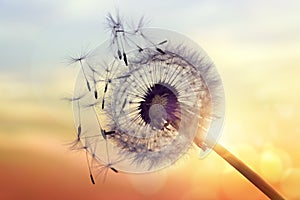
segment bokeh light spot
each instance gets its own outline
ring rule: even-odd
[[[288,197],[289,197],[290,200],[299,200],[300,198],[300,192],[299,188],[300,184],[300,168],[293,168],[286,170],[281,181],[281,189],[284,195]]]
[[[269,181],[273,183],[274,183],[278,182],[281,177],[282,173],[282,169],[283,169],[281,160],[280,159],[274,152],[270,151],[266,151],[262,153],[260,163],[260,169],[261,173],[265,179],[266,178]]]
[[[157,193],[165,186],[167,178],[167,174],[162,172],[157,172],[159,173],[141,174],[140,174],[129,176],[129,180],[132,186],[140,193],[144,195],[152,195]]]

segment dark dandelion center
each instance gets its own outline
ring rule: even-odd
[[[139,109],[139,113],[145,124],[150,124],[153,128],[160,129],[166,128],[170,123],[174,128],[178,129],[180,120],[180,107],[176,93],[173,87],[167,84],[156,83],[149,88],[144,96],[144,100],[140,102]]]

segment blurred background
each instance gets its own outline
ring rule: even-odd
[[[96,185],[91,185],[84,153],[70,151],[67,144],[75,138],[71,104],[60,99],[64,97],[71,97],[78,67],[67,65],[66,58],[94,48],[109,36],[104,20],[108,12],[114,13],[117,8],[123,17],[130,22],[137,20],[143,15],[148,22],[147,26],[175,30],[188,36],[201,45],[214,61],[224,82],[226,97],[226,120],[220,142],[249,165],[289,199],[295,200],[300,199],[300,148],[299,144],[300,126],[300,86],[299,82],[300,68],[300,1],[293,0],[241,1],[234,0],[190,1],[169,0],[161,1],[128,0],[124,1],[84,0],[73,1],[43,0],[0,0],[0,199],[170,199],[204,199],[209,200],[220,199],[224,200],[237,199],[268,199],[214,152],[201,161],[196,151],[190,153],[171,167],[156,173],[143,175],[116,174],[109,169],[105,182],[101,183],[104,177],[98,177]]]

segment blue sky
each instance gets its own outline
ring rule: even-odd
[[[252,52],[258,52],[257,56],[261,55],[258,51],[278,51],[277,54],[283,55],[287,52],[294,54],[299,50],[300,20],[300,2],[295,0],[243,1],[232,0],[224,1],[219,0],[205,1],[181,1],[177,0],[153,1],[129,0],[125,1],[83,0],[76,1],[68,0],[63,1],[55,0],[51,1],[43,0],[0,0],[0,56],[1,62],[0,71],[19,71],[55,67],[62,65],[64,60],[67,56],[76,54],[83,50],[92,48],[96,46],[108,37],[104,22],[104,18],[108,12],[114,13],[117,7],[120,11],[121,15],[129,21],[133,21],[144,15],[149,21],[149,26],[153,26],[175,30],[188,35],[197,42],[201,43],[216,56],[221,55],[223,51],[239,54],[238,48],[243,48]],[[282,46],[286,51],[282,51]]]

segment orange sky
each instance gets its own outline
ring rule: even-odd
[[[267,199],[259,191],[216,154],[212,152],[204,160],[199,160],[195,149],[173,166],[154,174],[138,175],[116,174],[109,170],[105,183],[102,183],[103,176],[98,176],[96,186],[90,183],[84,152],[71,152],[66,144],[74,139],[74,131],[71,106],[66,102],[61,101],[60,97],[68,95],[73,81],[60,80],[61,72],[76,73],[74,69],[64,69],[58,73],[54,82],[49,82],[38,86],[16,80],[14,75],[8,76],[4,79],[1,89],[3,95],[0,99],[0,162],[1,172],[0,199],[63,199],[71,197],[75,199],[82,199],[87,198],[94,199],[102,197],[108,199],[164,199],[172,197],[178,199]],[[283,194],[290,199],[300,199],[298,188],[300,177],[300,158],[297,137],[299,133],[298,122],[299,116],[298,97],[299,86],[291,83],[297,80],[298,69],[292,67],[298,64],[291,62],[289,66],[280,67],[276,70],[270,69],[271,77],[266,69],[259,74],[255,68],[229,69],[220,68],[225,87],[227,100],[226,105],[227,112],[224,130],[220,142],[247,163]],[[232,76],[234,70],[244,74],[246,78]]]
[[[198,151],[195,149],[178,161],[175,165],[153,174],[133,175],[118,173],[109,170],[106,181],[102,183],[103,175],[98,177],[94,186],[90,183],[87,164],[84,152],[71,152],[66,144],[75,139],[75,133],[71,105],[59,99],[72,95],[73,85],[78,69],[68,66],[60,60],[70,51],[79,52],[81,47],[94,46],[103,40],[104,25],[94,23],[98,16],[114,9],[113,3],[106,1],[79,1],[75,5],[70,1],[52,1],[43,8],[32,0],[27,5],[5,2],[0,21],[1,26],[0,41],[1,60],[0,75],[0,199],[10,200],[21,199],[141,199],[178,199],[182,200],[197,199],[225,200],[236,199],[268,199],[213,151],[203,160],[198,159]],[[119,5],[129,13],[136,9],[130,5],[135,5],[153,19],[152,25],[176,30],[186,34],[202,46],[215,63],[223,80],[226,98],[226,119],[220,142],[261,175],[281,193],[291,200],[300,200],[300,149],[299,145],[300,93],[299,75],[300,71],[300,31],[298,1],[254,1],[241,3],[236,1],[225,2],[211,1],[207,3],[196,2],[186,5],[175,1],[173,11],[167,16],[165,8],[169,1],[164,2],[164,6],[159,7],[153,2],[145,4],[132,0],[131,4],[122,1]],[[96,9],[101,6],[101,12]]]

